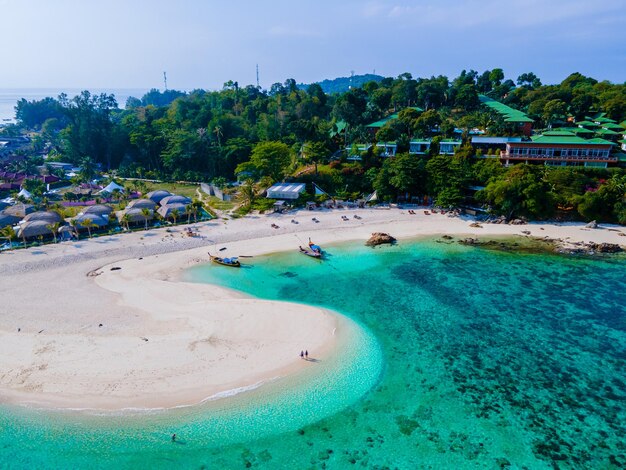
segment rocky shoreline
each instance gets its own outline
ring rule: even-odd
[[[574,255],[583,255],[612,254],[625,252],[626,250],[623,246],[611,243],[579,242],[572,242],[558,238],[554,238],[546,237],[542,238],[525,236],[523,241],[509,240],[481,240],[477,238],[468,237],[458,240],[460,245],[472,246],[507,251],[544,252],[550,252],[559,254]],[[452,237],[441,237],[445,240],[450,240]]]

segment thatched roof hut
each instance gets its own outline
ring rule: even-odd
[[[184,204],[173,203],[160,207],[157,211],[162,217],[167,219],[172,217],[172,211],[178,210],[178,216],[185,215],[187,213],[186,209],[186,205]]]
[[[111,206],[99,204],[97,205],[91,206],[81,212],[81,214],[93,214],[106,217],[113,212],[114,209]]]
[[[127,205],[127,209],[146,209],[153,210],[155,209],[157,204],[151,200],[149,199],[137,199],[132,201]]]
[[[6,214],[3,210],[1,213],[0,211],[0,229],[1,229],[7,226],[12,226],[16,224],[21,220],[21,217],[18,217],[10,214]]]
[[[109,225],[108,215],[88,214],[82,213],[71,219],[75,226],[80,229],[84,227],[80,226],[88,220],[90,220],[92,224],[99,228],[105,227]]]
[[[44,220],[35,220],[30,222],[26,222],[20,225],[17,231],[17,236],[20,238],[32,238],[40,236],[52,235],[51,230],[47,227],[51,224]]]
[[[172,204],[181,204],[186,205],[191,203],[192,201],[191,199],[183,196],[177,195],[173,195],[163,198],[160,202],[160,206],[164,206]]]
[[[159,204],[163,198],[173,195],[168,191],[164,190],[156,190],[147,194],[147,198],[151,200],[157,204]]]
[[[124,210],[116,212],[116,215],[120,223],[125,214],[128,214],[130,223],[145,222],[146,218],[142,212],[141,208],[128,208]],[[149,209],[149,215],[147,216],[147,220],[152,220],[154,217],[154,211]]]
[[[7,208],[3,210],[5,214],[13,215],[18,217],[23,218],[27,215],[36,211],[35,207],[33,205],[21,203],[19,203]]]
[[[50,224],[57,223],[62,223],[64,220],[62,216],[58,213],[54,211],[38,211],[28,214],[23,220],[24,223],[28,222],[37,221],[44,221]]]

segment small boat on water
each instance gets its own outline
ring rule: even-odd
[[[321,252],[315,251],[311,249],[307,249],[300,246],[299,249],[300,253],[313,258],[321,259],[322,256]]]
[[[317,253],[321,255],[322,254],[322,250],[320,246],[313,243],[309,237],[309,243],[308,241],[309,249],[312,251]]]
[[[228,258],[219,257],[210,255],[210,252],[209,254],[210,258],[212,262],[225,266],[234,267],[241,267],[240,263],[236,257]]]

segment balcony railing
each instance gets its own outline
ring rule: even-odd
[[[610,162],[616,162],[618,157],[604,156],[565,156],[543,155],[530,155],[512,154],[502,151],[500,157],[501,159],[514,160],[549,160],[572,161],[587,161]]]

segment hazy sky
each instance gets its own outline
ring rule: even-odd
[[[305,82],[370,72],[392,77],[408,71],[415,76],[446,75],[454,77],[463,69],[483,70],[501,66],[507,77],[515,79],[522,72],[533,71],[546,83],[558,82],[573,71],[616,82],[626,81],[626,0],[381,0],[249,1],[177,0],[0,0],[1,35],[0,44],[0,88],[18,87],[119,88],[162,88],[162,72],[167,70],[170,89],[219,88],[230,78],[243,85],[255,83],[255,65],[259,63],[261,87],[290,78]]]

